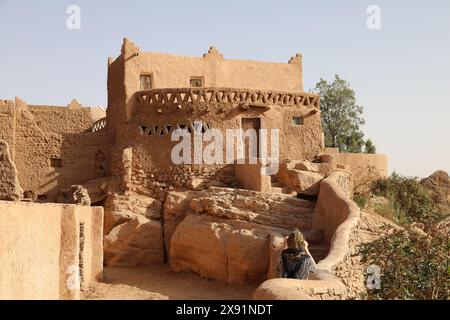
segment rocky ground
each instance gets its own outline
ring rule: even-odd
[[[173,273],[168,265],[156,265],[154,266],[135,268],[105,268],[104,272],[105,276],[105,282],[92,285],[88,290],[83,293],[83,300],[197,300],[246,300],[251,299],[252,295],[256,288],[256,285],[228,285],[218,281],[203,279],[192,273]]]

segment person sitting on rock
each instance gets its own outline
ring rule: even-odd
[[[316,264],[308,249],[308,244],[305,240],[301,232],[296,230],[287,237],[287,248],[283,250],[281,254],[280,268],[282,278],[290,278],[304,280],[308,280],[309,274],[315,272],[316,268]]]

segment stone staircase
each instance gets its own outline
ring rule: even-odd
[[[297,198],[295,192],[289,192],[288,188],[284,187],[283,184],[277,181],[276,177],[272,176],[272,193],[287,195],[293,195],[293,197],[284,198],[291,208],[290,215],[305,222],[301,228],[299,228],[304,235],[309,245],[309,250],[315,261],[317,263],[328,255],[329,249],[329,245],[323,240],[323,235],[312,232],[312,222],[316,205],[316,201]]]
[[[291,191],[289,188],[285,187],[283,183],[279,182],[276,176],[272,175],[274,176],[271,176],[271,192],[273,193],[290,194],[295,195],[296,193]]]
[[[300,229],[308,243],[308,248],[316,263],[324,259],[328,255],[329,249],[329,245],[325,242],[321,233],[313,232],[312,229],[312,220],[313,220],[316,203],[317,202],[313,201],[292,197],[289,201],[295,208],[292,213],[295,216],[303,215],[302,219],[305,219],[305,212],[309,223]],[[297,203],[296,205],[293,203]]]
[[[330,249],[329,244],[325,243],[322,235],[314,234],[313,235],[311,231],[312,227],[312,220],[314,216],[314,211],[316,206],[316,202],[311,200],[299,199],[295,197],[291,197],[293,198],[288,200],[293,207],[292,213],[293,217],[300,214],[304,220],[306,215],[309,222],[307,228],[301,228],[300,230],[304,235],[309,245],[309,250],[314,259],[316,263],[323,259],[327,256]],[[272,189],[272,193],[278,194],[291,195],[295,196],[297,193],[284,186],[281,182],[279,182],[276,176],[271,176]]]

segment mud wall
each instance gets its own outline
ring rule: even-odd
[[[16,125],[15,116],[16,118],[14,102],[10,101],[1,100],[0,103],[0,139],[6,141],[9,146],[11,157],[14,160],[15,148],[15,123]]]
[[[360,193],[367,191],[371,184],[372,183],[377,180],[388,176],[388,159],[387,155],[377,154],[341,153],[331,153],[324,156],[324,161],[330,163],[335,167],[350,170],[352,173],[352,177],[355,189],[355,192]]]
[[[12,202],[0,202],[0,299],[36,299],[40,300],[53,299],[80,299],[80,288],[77,284],[76,279],[78,268],[82,269],[81,275],[83,280],[80,286],[87,286],[95,279],[101,280],[102,276],[103,262],[102,236],[103,224],[103,208],[98,208]]]
[[[19,180],[25,192],[31,191],[37,196],[45,197],[41,200],[50,200],[57,191],[73,184],[80,184],[105,175],[109,170],[109,152],[112,138],[104,129],[94,133],[90,131],[93,122],[93,116],[100,116],[90,108],[79,108],[44,106],[29,106],[19,100],[15,102],[8,101],[0,103],[0,137],[8,143],[10,150],[11,156],[17,167]]]
[[[323,150],[320,116],[318,112],[318,96],[302,94],[218,88],[205,88],[203,89],[174,89],[154,90],[140,94],[137,98],[137,109],[129,122],[114,129],[116,133],[115,148],[118,152],[127,148],[133,148],[132,168],[134,177],[142,176],[142,181],[161,182],[171,176],[178,177],[180,181],[171,181],[174,186],[186,186],[186,182],[193,178],[208,179],[228,183],[227,178],[221,178],[228,174],[228,178],[233,175],[233,171],[223,173],[228,142],[236,148],[236,140],[226,139],[228,129],[241,129],[242,118],[258,118],[262,129],[267,129],[267,154],[272,155],[271,145],[272,129],[279,130],[279,159],[311,159]],[[196,122],[201,122],[200,130],[205,133],[211,129],[217,129],[224,139],[219,149],[223,162],[212,165],[203,163],[196,168],[189,166],[185,168],[173,162],[171,156],[174,148],[181,140],[172,141],[172,133],[179,128],[184,128],[190,131],[192,140]],[[295,116],[303,119],[302,125],[293,125],[292,120]],[[203,143],[202,154],[214,139]],[[115,163],[114,157],[112,167],[120,167],[120,163]],[[195,154],[192,142],[191,155]],[[230,164],[234,164],[234,158]]]

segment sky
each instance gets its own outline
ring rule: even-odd
[[[401,0],[289,1],[198,0],[184,1],[86,1],[82,0],[12,1],[0,0],[0,99],[12,99],[17,95],[30,104],[66,105],[74,98],[86,106],[106,105],[107,57],[118,57],[123,37],[129,37],[144,51],[164,52],[192,56],[201,56],[213,44],[226,58],[284,62],[297,53],[302,53],[305,89],[310,91],[321,77],[331,81],[336,73],[348,81],[356,93],[357,103],[364,106],[364,136],[373,140],[378,152],[389,156],[389,170],[410,176],[426,177],[440,168],[450,173],[450,0],[412,1]],[[71,4],[80,7],[80,29],[73,30],[67,29],[67,9]],[[376,5],[380,10],[380,29],[369,29],[366,24],[371,15],[366,12],[370,5]]]

